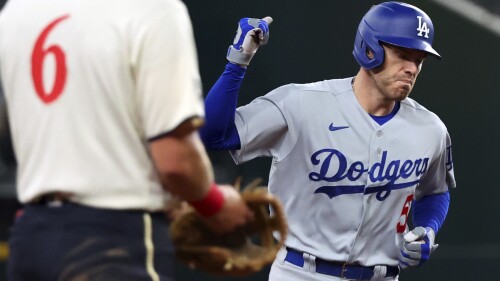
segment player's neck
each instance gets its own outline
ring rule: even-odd
[[[371,115],[376,116],[384,116],[390,113],[393,109],[396,103],[394,100],[389,100],[385,98],[380,92],[376,86],[373,80],[369,76],[365,70],[361,69],[355,77],[353,78],[352,85],[354,93],[359,103],[364,110]]]

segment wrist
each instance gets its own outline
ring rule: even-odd
[[[226,65],[225,70],[227,72],[229,72],[234,75],[239,79],[243,79],[247,69],[247,66],[238,64],[230,61],[228,61]]]
[[[221,191],[218,186],[215,182],[211,184],[208,192],[202,199],[188,202],[198,213],[204,217],[209,217],[217,213],[221,210],[224,203],[224,197]]]
[[[252,53],[248,54],[243,52],[241,48],[240,49],[236,49],[233,45],[230,45],[228,49],[226,57],[228,61],[233,62],[231,63],[237,64],[244,67],[248,66],[251,60],[254,55],[254,53]]]
[[[240,64],[235,62],[229,61],[228,63],[232,65],[238,66],[239,67],[245,69],[249,66],[248,65]]]

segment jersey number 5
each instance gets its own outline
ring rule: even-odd
[[[408,216],[413,198],[415,197],[413,196],[415,195],[411,194],[406,199],[399,219],[396,228],[396,232],[399,233],[404,233],[404,232],[406,229],[407,222],[408,220]]]
[[[57,24],[69,17],[69,15],[65,15],[56,19],[43,29],[36,41],[33,50],[31,60],[31,71],[35,90],[40,99],[47,104],[52,102],[60,96],[65,86],[67,73],[66,64],[66,57],[64,52],[59,45],[51,45],[44,48],[44,45],[48,35]],[[55,61],[55,72],[53,86],[50,92],[45,91],[43,75],[44,65],[45,60],[48,54],[53,54]]]

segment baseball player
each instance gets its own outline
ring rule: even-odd
[[[273,158],[268,184],[270,192],[282,200],[289,223],[289,235],[271,268],[269,280],[275,281],[304,280],[398,280],[400,269],[422,265],[437,246],[434,239],[446,217],[450,199],[448,188],[455,187],[450,138],[445,126],[437,116],[409,97],[426,56],[441,57],[432,46],[434,27],[428,15],[415,6],[397,2],[385,2],[371,8],[361,20],[356,35],[353,54],[360,67],[359,72],[353,77],[328,80],[307,84],[291,84],[280,87],[246,105],[236,108],[237,97],[246,69],[259,46],[268,42],[270,18],[258,19],[243,18],[239,22],[236,37],[227,54],[228,63],[223,73],[205,99],[207,126],[202,129],[202,139],[208,148],[230,150],[235,163],[242,163],[264,155]],[[406,226],[411,207],[414,226],[411,230]]]
[[[197,132],[204,114],[195,46],[190,20],[185,5],[179,0],[102,0],[10,0],[0,15],[0,72],[18,165],[17,190],[19,200],[25,205],[24,213],[17,218],[9,239],[10,253],[8,274],[11,281],[72,280],[146,280],[165,281],[174,279],[172,245],[168,235],[168,223],[163,210],[174,195],[189,202],[205,219],[208,226],[219,232],[226,232],[246,222],[252,215],[237,191],[230,186],[219,186],[213,182],[212,168]]]

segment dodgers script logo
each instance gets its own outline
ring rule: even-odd
[[[418,20],[418,26],[417,31],[419,31],[419,33],[417,35],[421,37],[423,36],[423,32],[425,34],[424,36],[425,38],[429,38],[428,36],[430,32],[430,30],[428,27],[426,22],[422,20],[422,16],[417,16]]]
[[[319,172],[313,172],[309,173],[309,179],[316,182],[322,181],[332,183],[346,180],[354,182],[361,178],[365,173],[368,173],[369,180],[374,183],[381,182],[386,182],[386,184],[378,186],[372,186],[365,188],[365,185],[346,185],[322,186],[316,189],[315,193],[323,193],[327,195],[331,198],[344,194],[350,194],[361,193],[366,194],[377,193],[377,199],[381,201],[385,200],[389,195],[392,190],[410,187],[417,184],[421,175],[423,175],[427,170],[429,162],[429,157],[412,160],[393,160],[387,163],[387,151],[383,151],[381,160],[370,167],[366,167],[364,163],[360,161],[356,161],[348,166],[347,158],[340,150],[326,148],[315,152],[311,157],[312,164],[319,167]],[[402,181],[409,178],[411,180]]]

